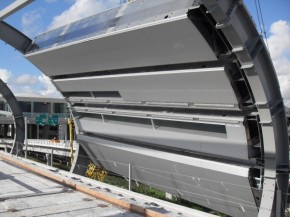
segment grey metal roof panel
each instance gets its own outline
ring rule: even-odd
[[[36,37],[33,43],[34,44],[28,52],[31,53],[67,44],[89,38],[98,36],[107,33],[139,26],[142,24],[151,23],[173,17],[186,14],[189,8],[197,4],[195,0],[181,0],[177,1],[173,0],[158,0],[160,1],[155,1],[148,4],[141,1],[136,1],[113,8],[69,24],[49,31],[39,35]]]
[[[156,65],[178,64],[183,63],[197,62],[216,61],[217,59],[210,47],[197,29],[185,15],[180,17],[165,20],[158,22],[105,34],[73,43],[33,53],[27,54],[26,58],[39,68],[48,76],[52,76],[77,73],[129,68],[142,67]]]
[[[174,150],[178,152],[201,153],[205,155],[211,155],[228,158],[236,159],[249,160],[249,153],[250,145],[247,138],[246,130],[242,123],[236,124],[227,124],[223,125],[208,123],[210,124],[189,122],[185,123],[181,121],[176,122],[157,119],[153,119],[155,126],[152,126],[150,120],[139,123],[131,123],[124,121],[123,121],[106,116],[105,121],[100,120],[98,121],[92,117],[86,117],[84,114],[80,115],[76,120],[77,125],[82,132],[91,133],[98,135],[127,140],[128,143],[138,143],[148,147],[162,148]]]
[[[54,80],[54,83],[61,92],[94,92],[95,97],[98,97],[98,92],[109,91],[115,91],[119,92],[121,98],[125,101],[167,102],[184,103],[194,103],[221,104],[238,105],[239,103],[237,97],[231,84],[223,67],[218,68],[206,68],[186,70],[167,71],[157,72],[137,73],[89,77],[84,77],[78,78]],[[208,85],[203,85],[205,81]]]

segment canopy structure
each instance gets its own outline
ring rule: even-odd
[[[20,46],[13,38],[0,35],[1,39],[5,40],[25,55],[25,57],[49,77],[68,102],[76,123],[79,146],[74,164],[73,172],[83,175],[89,162],[93,163],[122,176],[128,177],[128,165],[132,166],[132,178],[190,201],[232,216],[283,216],[285,207],[288,187],[288,171],[289,163],[287,129],[283,102],[274,68],[262,38],[257,31],[251,17],[242,1],[226,0],[222,1],[202,0],[145,0],[136,0],[37,36],[33,42],[8,26],[11,35],[20,36]]]

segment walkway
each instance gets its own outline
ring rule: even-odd
[[[0,156],[0,217],[56,216],[67,217],[75,216],[132,217],[145,216],[160,217],[168,216],[173,217],[185,217],[189,216],[198,217],[212,217],[213,215],[184,207],[156,199],[103,183],[99,182],[80,176],[31,161],[14,157],[1,151]]]
[[[0,166],[1,170],[0,175],[0,217],[27,216],[25,217],[32,216],[108,216],[115,217],[120,216],[135,217],[139,216],[100,200],[94,198],[85,194],[71,189],[48,179],[29,172],[22,169],[0,159]]]

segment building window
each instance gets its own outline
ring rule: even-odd
[[[0,110],[5,111],[5,106],[6,108],[5,103],[6,102],[0,101],[0,102]]]
[[[19,103],[22,110],[22,112],[27,112],[31,113],[32,112],[31,109],[31,102],[27,102],[21,101]]]
[[[50,113],[50,103],[42,102],[34,102],[34,112],[37,113]]]
[[[54,113],[68,113],[68,111],[67,104],[63,103],[54,103]]]

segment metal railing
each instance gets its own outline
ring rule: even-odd
[[[49,115],[55,114],[53,115],[58,115],[59,118],[68,118],[70,117],[70,113],[39,113],[27,112],[23,112],[23,115],[26,117],[31,118],[39,116],[40,114],[45,115],[46,115],[47,118]]]
[[[6,153],[9,150],[13,150],[9,153],[15,154],[18,158],[18,156],[23,155],[26,159],[28,155],[28,151],[30,153],[41,153],[46,155],[46,158],[48,163],[47,164],[52,166],[54,155],[57,156],[61,157],[70,158],[71,152],[70,146],[70,142],[68,141],[62,140],[58,141],[52,140],[47,140],[41,139],[43,140],[35,139],[28,139],[27,142],[27,147],[25,144],[16,142],[14,145],[14,140],[5,139],[1,139],[3,140],[0,140],[0,147],[4,149]],[[76,149],[77,142],[75,140],[73,143],[73,151],[77,150]]]

